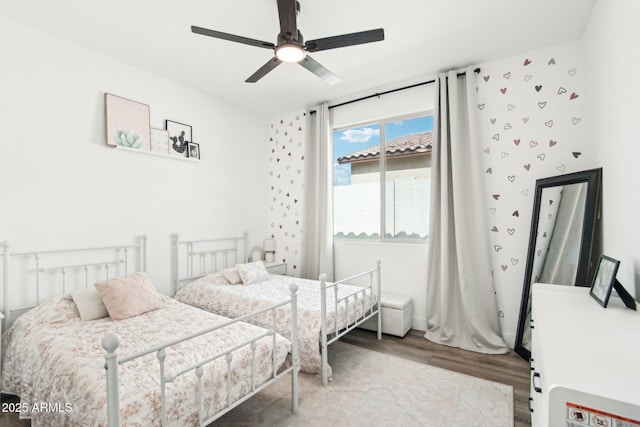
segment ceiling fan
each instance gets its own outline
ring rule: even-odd
[[[333,73],[309,56],[306,52],[315,52],[384,40],[384,29],[377,29],[311,40],[305,42],[301,33],[297,27],[296,17],[300,10],[300,3],[296,0],[277,0],[280,28],[276,44],[217,31],[191,25],[192,32],[198,34],[257,47],[274,50],[274,57],[267,62],[245,81],[249,83],[255,83],[283,62],[296,62],[317,76],[331,84],[337,83],[340,79]]]

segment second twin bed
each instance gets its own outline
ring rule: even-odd
[[[328,282],[323,274],[317,281],[268,273],[262,261],[246,262],[248,234],[240,237],[187,240],[181,240],[177,234],[172,236],[172,261],[175,299],[220,315],[235,318],[271,305],[289,294],[288,285],[294,282],[298,288],[298,337],[301,372],[321,373],[325,386],[332,375],[327,358],[327,347],[368,319],[375,316],[378,320],[378,339],[382,338],[377,300],[380,293],[380,261],[374,268],[336,282]],[[290,339],[290,314],[284,306],[277,314],[276,323],[277,332]],[[266,327],[274,321],[266,315],[252,318],[252,323]]]

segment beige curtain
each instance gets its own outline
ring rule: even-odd
[[[481,152],[474,108],[477,104],[475,73],[470,67],[465,75],[459,76],[453,71],[438,76],[434,108],[434,133],[432,159],[431,213],[428,249],[427,305],[427,329],[425,338],[438,343],[484,353],[496,354],[510,351],[501,336],[491,269],[490,246],[484,201],[486,194],[482,187],[483,179],[480,156]]]
[[[304,164],[304,177],[301,260],[300,265],[300,273],[303,278],[317,279],[320,273],[326,273],[329,280],[333,280],[334,273],[333,252],[333,211],[332,196],[333,192],[332,171],[332,114],[325,102],[312,111],[307,111],[307,129]]]

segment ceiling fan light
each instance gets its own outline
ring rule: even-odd
[[[285,44],[277,47],[275,51],[275,54],[278,59],[282,61],[291,63],[300,61],[306,56],[306,52],[302,47],[295,44]]]

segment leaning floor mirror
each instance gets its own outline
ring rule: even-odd
[[[529,244],[515,347],[515,351],[528,361],[531,353],[531,284],[538,282],[570,286],[589,286],[597,258],[594,249],[596,230],[600,215],[600,198],[602,169],[600,168],[536,180],[536,185]]]

